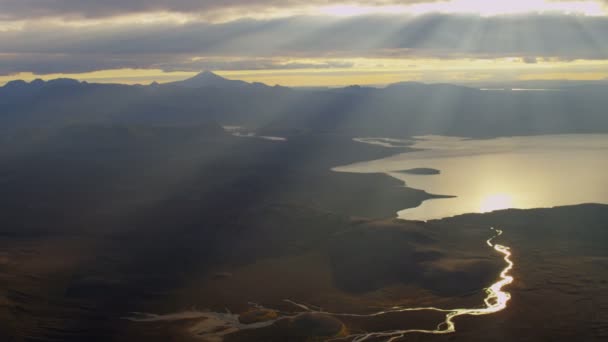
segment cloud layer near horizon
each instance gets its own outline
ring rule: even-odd
[[[112,0],[94,1],[72,0],[52,0],[48,1],[30,0],[0,0],[0,19],[17,19],[47,17],[73,17],[98,18],[137,13],[164,12],[185,13],[224,10],[239,10],[244,11],[295,8],[306,6],[321,6],[345,4],[349,5],[370,6],[403,5],[418,3],[440,2],[448,0],[345,0],[341,1],[319,0]]]
[[[0,0],[0,79],[53,75],[124,72],[124,79],[148,72],[161,77],[207,69],[220,71],[260,73],[266,71],[288,75],[294,85],[296,77],[319,77],[323,73],[340,74],[344,77],[358,73],[393,75],[406,72],[423,80],[428,79],[419,70],[450,72],[450,79],[465,78],[470,79],[516,77],[562,77],[572,79],[596,79],[606,74],[603,66],[608,65],[608,13],[602,4],[608,4],[608,0],[518,0],[490,2],[481,0],[137,0],[87,1],[83,0]],[[525,68],[518,74],[513,68]],[[361,80],[371,82],[371,76]]]
[[[123,15],[159,12],[180,13],[186,14],[219,11],[237,11],[244,15],[253,11],[284,10],[318,6],[365,6],[370,7],[393,6],[404,6],[413,4],[446,3],[452,0],[338,0],[334,1],[328,0],[105,0],[101,1],[71,0],[0,0],[0,20],[19,20],[28,18],[57,17],[104,18]],[[608,3],[608,0],[543,0],[549,3],[579,2],[598,3]],[[511,0],[511,4],[519,0]]]
[[[21,29],[0,32],[0,75],[30,72],[38,74],[61,73],[74,73],[123,68],[153,68],[168,71],[194,71],[204,69],[228,70],[350,67],[349,63],[335,62],[340,58],[389,58],[394,59],[439,58],[443,59],[519,57],[531,63],[538,58],[562,60],[586,59],[603,60],[608,58],[608,18],[565,15],[526,15],[485,17],[473,15],[434,14],[419,16],[360,16],[348,18],[306,16],[264,20],[247,19],[218,24],[198,22],[184,24],[172,23],[150,23],[110,25],[100,24],[77,28],[60,24],[28,24]],[[293,60],[314,59],[314,63],[293,62]]]

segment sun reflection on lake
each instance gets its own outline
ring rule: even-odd
[[[499,193],[498,194],[494,194],[484,197],[481,202],[479,209],[479,212],[489,212],[497,210],[507,209],[513,207],[514,203],[513,198],[510,194]]]
[[[427,200],[417,207],[405,209],[398,213],[399,218],[425,221],[469,213],[479,213],[511,208],[524,209],[590,203],[608,203],[608,157],[608,134],[572,134],[499,138],[478,140],[453,137],[432,136],[416,137],[412,145],[417,151],[395,155],[387,158],[333,168],[334,171],[364,173],[385,173],[404,182],[407,187],[423,190],[432,194],[454,196],[449,198]],[[412,174],[403,171],[416,168],[428,168],[441,171],[431,175]],[[363,143],[374,144],[387,143],[387,141],[368,138],[355,140]]]

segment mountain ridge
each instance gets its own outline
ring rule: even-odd
[[[247,82],[242,80],[230,79],[221,76],[209,70],[204,70],[189,78],[166,83],[161,83],[154,81],[149,84],[138,84],[104,83],[89,82],[71,78],[60,78],[45,80],[38,78],[28,82],[21,79],[11,80],[0,86],[0,90],[5,89],[37,89],[52,86],[73,86],[84,85],[125,86],[145,88],[170,87],[176,87],[193,89],[204,88],[221,88],[225,89],[236,88],[284,88],[302,91],[347,91],[352,92],[387,89],[396,90],[412,90],[428,88],[455,88],[474,90],[486,89],[497,90],[509,90],[513,89],[520,90],[574,90],[605,89],[608,85],[608,80],[592,81],[560,81],[560,86],[553,85],[543,81],[533,81],[508,83],[487,84],[482,82],[460,83],[438,82],[429,83],[413,81],[402,81],[390,83],[382,86],[374,86],[354,84],[335,87],[312,86],[308,87],[289,87],[278,84],[273,86],[260,82]]]
[[[214,73],[208,70],[204,70],[196,75],[187,79],[168,83],[164,84],[166,86],[178,86],[188,88],[197,88],[210,87],[227,88],[242,87],[253,86],[253,84],[240,80],[233,80],[225,78]]]
[[[409,136],[431,134],[479,137],[568,133],[608,133],[608,120],[604,108],[608,107],[608,99],[602,86],[582,87],[557,91],[485,91],[475,88],[449,84],[397,83],[384,88],[361,87],[357,86],[316,90],[297,89],[228,80],[209,72],[204,72],[190,79],[190,87],[173,84],[130,85],[89,83],[66,79],[46,81],[38,80],[30,82],[14,81],[0,88],[0,135],[19,136],[18,130],[60,128],[71,123],[168,124],[190,125],[213,121],[229,126],[240,126],[256,129],[261,135],[278,136],[319,132],[340,134],[355,137],[376,136],[401,138]]]

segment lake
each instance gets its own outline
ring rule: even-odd
[[[555,135],[512,137],[478,140],[455,137],[435,136],[414,137],[410,147],[421,150],[395,155],[387,158],[338,167],[333,171],[360,173],[384,173],[401,180],[410,188],[420,189],[433,194],[454,196],[456,197],[427,200],[420,207],[403,210],[397,213],[399,218],[413,220],[432,220],[467,213],[479,213],[510,208],[531,208],[548,207],[586,203],[608,203],[608,134],[576,134],[572,135]],[[395,148],[402,145],[402,141],[391,147],[395,139],[377,138],[360,138],[356,141]],[[434,175],[410,174],[399,171],[426,168],[441,171]]]

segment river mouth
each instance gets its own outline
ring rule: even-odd
[[[588,203],[608,204],[608,157],[608,135],[603,134],[585,135],[573,134],[499,138],[482,140],[440,136],[426,136],[414,138],[409,145],[417,151],[399,154],[382,159],[337,167],[333,171],[357,173],[385,173],[404,182],[407,187],[453,197],[428,200],[418,207],[398,211],[397,216],[402,219],[427,221],[469,213],[482,213],[511,208],[525,209],[550,207]],[[378,145],[387,143],[386,138],[357,138],[358,142]],[[427,171],[422,174],[416,174],[407,170]]]
[[[485,295],[483,306],[468,308],[453,308],[396,306],[378,311],[364,314],[350,313],[328,312],[317,306],[301,303],[291,299],[285,299],[284,302],[292,306],[295,310],[287,312],[276,309],[267,308],[254,303],[250,303],[250,310],[241,315],[228,312],[199,311],[193,310],[162,315],[143,313],[136,313],[124,319],[137,323],[157,324],[163,322],[167,323],[185,321],[194,321],[189,330],[190,334],[207,341],[223,341],[225,337],[231,334],[244,331],[262,329],[283,322],[292,325],[308,315],[322,324],[332,322],[339,325],[332,334],[322,340],[327,341],[349,341],[354,342],[377,341],[385,341],[390,342],[399,340],[412,333],[431,334],[441,335],[454,333],[458,330],[455,319],[461,316],[478,316],[494,314],[506,309],[512,295],[504,289],[514,282],[514,278],[510,273],[515,266],[511,258],[511,248],[494,242],[503,234],[502,230],[491,228],[493,236],[486,241],[487,246],[503,257],[505,265],[495,282],[484,289]],[[339,319],[376,319],[406,313],[411,313],[422,316],[428,313],[435,313],[442,314],[444,318],[438,323],[434,329],[422,328],[394,329],[390,330],[358,333],[350,333],[347,328]],[[245,319],[253,313],[262,319],[251,320]]]

